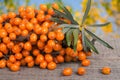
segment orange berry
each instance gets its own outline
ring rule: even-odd
[[[8,15],[7,14],[2,14],[2,16],[0,16],[4,19],[2,20],[6,20],[8,17]]]
[[[83,67],[84,66],[89,66],[90,64],[90,60],[86,59],[81,61],[83,62],[81,63]]]
[[[53,15],[54,13],[54,11],[51,7],[49,10],[48,8],[48,13],[49,15]]]
[[[19,27],[21,30],[25,30],[26,29],[25,24],[26,23],[21,23],[19,26]]]
[[[47,5],[45,4],[40,4],[40,9],[44,11],[47,11]]]
[[[46,61],[42,61],[39,66],[40,68],[45,69],[46,69],[47,65],[47,62]]]
[[[70,62],[72,59],[72,57],[67,55],[65,57],[65,61],[68,62]]]
[[[4,53],[7,49],[7,46],[3,43],[1,43],[0,46],[0,51]]]
[[[78,55],[78,59],[81,60],[85,60],[86,58],[86,56],[84,52],[79,52]]]
[[[86,73],[86,69],[82,67],[79,67],[77,71],[78,74],[80,75],[84,75]]]
[[[9,12],[8,14],[8,18],[15,18],[16,17],[16,13],[12,12]]]
[[[28,29],[27,31],[26,29],[22,31],[21,34],[23,36],[27,36],[28,34]]]
[[[10,40],[16,40],[16,34],[14,33],[10,33],[9,36]]]
[[[21,65],[21,62],[19,61],[15,61],[17,62],[13,63],[19,66]]]
[[[41,34],[42,29],[39,24],[35,24],[34,27],[34,29],[33,29],[36,34]]]
[[[48,40],[47,43],[48,46],[52,48],[55,46],[55,41],[53,40]]]
[[[61,45],[58,43],[57,42],[53,48],[55,51],[60,51],[62,49],[62,45]]]
[[[29,21],[33,24],[37,24],[38,22],[36,18],[33,18]]]
[[[16,59],[14,55],[10,55],[9,57],[9,61],[13,63],[16,62]]]
[[[25,62],[28,63],[33,61],[33,57],[31,56],[26,56],[25,58]]]
[[[92,52],[90,51],[85,53],[87,57],[88,56],[91,56],[92,54]]]
[[[60,55],[64,56],[65,54],[65,50],[66,49],[62,48],[59,53]]]
[[[25,59],[23,59],[19,62],[21,62],[21,66],[25,66],[26,64],[26,63]]]
[[[102,71],[103,74],[108,75],[111,73],[111,69],[108,67],[103,67],[101,71]]]
[[[0,17],[0,23],[2,23],[4,21],[1,15]]]
[[[22,58],[22,54],[21,53],[17,53],[16,52],[15,57],[17,60],[21,60]]]
[[[40,40],[43,42],[47,41],[47,36],[43,34],[41,35],[40,36]]]
[[[3,38],[7,36],[7,31],[6,30],[2,28],[1,30],[0,28],[0,38]]]
[[[72,68],[64,68],[64,70],[62,72],[63,75],[66,76],[71,76],[72,74]]]
[[[43,14],[39,14],[37,15],[37,19],[39,22],[43,22],[45,19],[45,15]]]
[[[46,21],[42,23],[42,27],[44,27],[49,28],[50,24],[50,22]]]
[[[0,58],[2,58],[3,57],[3,53],[1,51],[0,53]]]
[[[33,30],[34,27],[32,23],[28,22],[27,24],[26,22],[26,29],[29,31]]]
[[[40,50],[42,50],[44,48],[45,44],[45,43],[39,40],[38,39],[37,45]]]
[[[46,62],[50,63],[51,61],[52,63],[53,59],[52,55],[48,54],[46,54],[45,57]]]
[[[40,54],[40,53],[39,49],[34,49],[32,53],[35,57],[36,56]]]
[[[58,9],[59,7],[57,3],[53,3],[52,6],[53,8]]]
[[[59,54],[56,58],[59,63],[63,63],[64,61],[64,57],[60,55]]]
[[[34,65],[34,60],[30,62],[26,65],[30,68],[32,68]]]
[[[37,40],[37,35],[34,33],[33,32],[30,36],[30,42],[36,42]]]
[[[21,47],[20,49],[19,45],[15,45],[14,47],[13,45],[12,52],[15,53],[19,53],[21,51]]]
[[[9,69],[10,67],[13,63],[9,60],[7,60],[6,64]]]
[[[22,6],[21,5],[18,9],[19,14],[20,13],[24,11],[26,9]]]
[[[54,50],[52,48],[47,45],[44,47],[44,52],[46,53],[50,53]]]
[[[6,61],[2,60],[0,60],[0,69],[3,68],[7,67],[6,66]]]
[[[54,70],[57,66],[55,62],[50,62],[49,64],[48,62],[47,68],[50,70]]]
[[[32,50],[32,46],[30,42],[26,42],[24,45],[24,49],[30,51]]]
[[[14,18],[14,24],[17,25],[21,24],[21,21],[23,21],[19,18]]]
[[[3,39],[3,43],[7,44],[8,43],[10,42],[10,38],[8,37],[4,37]]]
[[[56,36],[55,32],[49,32],[48,34],[48,38],[51,39],[55,39],[56,37]]]
[[[28,13],[34,11],[34,10],[31,6],[27,6],[26,9],[27,14]]]
[[[7,32],[9,33],[13,32],[13,28],[11,24],[10,23],[6,23],[4,27]]]
[[[42,27],[41,34],[47,34],[48,32],[48,28],[46,27]]]
[[[70,55],[70,54],[72,50],[70,47],[68,47],[65,49],[65,53],[68,55]]]
[[[26,50],[23,50],[22,53],[23,56],[25,57],[30,55],[30,52]]]
[[[46,16],[45,14],[45,19],[46,21],[50,21],[50,19],[52,16],[48,14]],[[50,27],[51,27],[51,25],[47,26]]]
[[[35,60],[37,63],[38,64],[40,64],[43,60],[44,62],[44,56],[40,54],[38,55],[37,56]]]
[[[61,41],[64,39],[64,34],[61,32],[57,32],[56,35],[56,40]]]
[[[7,48],[11,50],[13,48],[14,44],[11,40],[8,44],[7,42]]]
[[[17,64],[13,64],[10,66],[10,70],[14,72],[19,71],[20,70],[20,66],[16,65]]]
[[[77,43],[77,51],[82,51],[83,47],[81,43]]]

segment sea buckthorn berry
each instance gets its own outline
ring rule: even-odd
[[[49,28],[50,24],[50,22],[46,21],[44,23],[43,21],[42,27],[46,27]]]
[[[20,62],[21,62],[21,66],[25,66],[26,64],[24,57]]]
[[[19,61],[15,61],[17,62],[13,63],[19,66],[21,65],[21,62]]]
[[[40,9],[44,11],[47,11],[47,5],[43,4],[40,4]]]
[[[17,60],[21,60],[22,58],[22,54],[21,53],[17,53],[16,52],[15,57]]]
[[[66,49],[62,48],[59,53],[60,55],[64,56],[65,54],[65,50]]]
[[[45,57],[45,61],[47,61],[49,63],[53,61],[53,59],[52,55],[48,54],[46,54]]]
[[[48,32],[48,28],[46,27],[42,27],[41,34],[47,34]]]
[[[35,15],[34,11],[30,11],[32,12],[28,12],[26,15],[28,19],[34,18],[35,16]]]
[[[39,24],[35,24],[34,27],[34,29],[33,29],[36,34],[41,34],[42,29]]]
[[[10,66],[10,70],[14,72],[19,71],[20,70],[20,66],[16,65],[17,64],[13,64]]]
[[[55,62],[52,62],[48,63],[47,67],[49,70],[53,70],[56,69],[57,66]]]
[[[92,52],[90,51],[85,53],[87,57],[88,56],[91,56],[92,54]]]
[[[46,69],[47,65],[47,62],[45,60],[41,62],[39,66],[41,69]]]
[[[20,13],[24,11],[25,11],[25,10],[24,6],[20,6],[18,9],[19,14]]]
[[[4,21],[1,15],[0,17],[0,23],[2,23]]]
[[[39,10],[38,13],[39,14],[43,14],[46,13],[42,10]]]
[[[28,68],[32,68],[34,65],[34,60],[33,60],[27,64]]]
[[[44,50],[43,49],[45,45],[45,43],[39,40],[38,39],[37,45],[40,50]]]
[[[9,33],[13,32],[13,28],[11,24],[10,23],[6,23],[4,27],[7,32]]]
[[[37,15],[37,19],[39,22],[43,22],[45,19],[45,15],[43,14],[39,14]]]
[[[53,50],[51,46],[50,48],[47,44],[44,48],[44,52],[47,53],[51,53]]]
[[[46,16],[45,14],[45,19],[46,21],[50,21],[50,19],[52,16],[48,14]],[[47,26],[50,27],[51,27],[51,25]]]
[[[7,31],[6,30],[2,28],[1,30],[0,28],[0,38],[3,38],[7,36]]]
[[[44,61],[44,56],[40,54],[38,55],[37,56],[35,60],[36,63],[39,64],[43,61]]]
[[[19,45],[14,45],[12,48],[12,52],[15,53],[19,53],[21,51],[21,47],[20,49]]]
[[[38,49],[33,49],[32,55],[33,54],[35,56],[39,55],[40,54],[40,50]]]
[[[4,43],[0,43],[0,51],[4,53],[4,51],[8,50],[7,49],[7,47]]]
[[[13,63],[16,62],[16,59],[14,55],[10,55],[9,60],[10,61]]]
[[[19,26],[19,27],[21,30],[25,30],[26,29],[25,24],[26,23],[21,23]]]
[[[31,6],[27,6],[26,9],[27,14],[28,13],[34,11],[34,10]]]
[[[9,12],[8,14],[8,18],[15,18],[16,17],[16,13],[12,12]]]
[[[6,66],[6,62],[4,60],[0,60],[0,69],[7,67]]]
[[[7,48],[11,50],[13,48],[14,44],[11,40],[8,44],[7,42]]]
[[[29,51],[32,50],[32,46],[30,42],[26,42],[24,45],[24,49]]]
[[[14,32],[16,35],[20,35],[22,31],[21,30],[21,29],[16,27],[15,29],[14,27]]]
[[[14,33],[10,33],[9,36],[10,40],[16,40],[16,34]]]
[[[47,43],[48,46],[52,48],[55,46],[55,41],[53,40],[48,40]]]
[[[77,71],[78,75],[84,75],[86,73],[86,69],[82,67],[79,67]]]
[[[15,18],[14,20],[14,24],[17,25],[19,25],[20,24],[22,20],[19,18]]]
[[[68,55],[70,55],[70,54],[72,50],[70,47],[68,47],[65,49],[65,53]]]
[[[111,68],[107,67],[103,67],[101,71],[102,71],[103,74],[108,75],[111,73]]]
[[[83,48],[82,43],[77,43],[77,51],[82,51]]]
[[[10,67],[13,63],[9,60],[7,60],[6,64],[9,69]]]
[[[56,36],[55,32],[49,32],[48,34],[48,38],[51,39],[55,39],[56,37]]]
[[[33,24],[37,24],[38,22],[36,18],[33,18],[29,21]]]
[[[25,57],[30,55],[30,52],[26,50],[23,50],[22,53],[23,56]]]
[[[8,18],[8,15],[6,14],[2,14],[2,16],[0,17],[2,17],[4,21]]]
[[[33,57],[31,56],[26,56],[25,58],[25,62],[28,63],[32,61],[33,61]]]
[[[81,61],[83,62],[81,63],[83,67],[84,66],[89,66],[90,64],[90,60],[86,59]]]
[[[72,57],[68,55],[66,55],[65,58],[65,62],[69,62],[72,61]]]
[[[59,54],[56,58],[59,63],[63,63],[64,61],[64,57],[60,55]]]
[[[57,32],[56,35],[56,40],[61,41],[64,39],[64,34],[61,32]]]
[[[42,42],[46,42],[47,40],[47,36],[43,34],[41,36],[40,34],[40,39]]]
[[[29,32],[28,33],[28,29],[27,31],[26,29],[22,31],[21,34],[21,35],[25,37],[26,36],[27,36]]]
[[[4,37],[3,39],[3,43],[7,44],[8,43],[10,42],[10,38],[8,37]]]
[[[57,3],[53,3],[52,6],[53,8],[58,9],[59,9],[59,7]]]
[[[55,51],[60,51],[62,49],[62,45],[61,45],[58,43],[57,42],[53,48]]]
[[[3,53],[1,51],[0,53],[0,58],[2,58],[3,57]]]
[[[66,76],[71,76],[72,74],[72,68],[64,68],[64,70],[62,72],[63,75]]]
[[[81,60],[85,60],[86,58],[86,56],[84,52],[79,52],[78,55],[78,59]]]
[[[33,32],[30,36],[30,42],[36,42],[37,40],[37,35],[34,33]]]
[[[49,15],[53,15],[54,13],[54,11],[51,7],[49,10],[48,8],[48,13]]]
[[[33,30],[34,27],[32,23],[28,22],[27,24],[26,22],[26,29],[29,31]]]

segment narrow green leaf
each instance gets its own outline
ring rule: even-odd
[[[86,37],[85,39],[85,35],[84,28],[82,28],[82,43],[84,51],[87,52],[88,51],[87,48],[85,41]]]
[[[62,24],[57,27],[59,28],[73,28],[74,29],[79,28],[79,25],[67,24]]]
[[[99,54],[99,53],[95,47],[89,39],[85,36],[86,39],[85,40],[87,47],[88,47],[96,53]]]
[[[88,0],[87,5],[87,7],[84,14],[81,25],[85,22],[86,19],[90,9],[91,5],[91,0]]]
[[[69,28],[64,28],[62,31],[64,34],[69,30],[71,29]]]
[[[78,29],[74,29],[73,34],[74,40],[73,47],[74,51],[76,51],[78,38],[78,33],[79,33]]]
[[[98,24],[88,25],[91,27],[103,27],[111,23],[109,22],[107,22],[103,24]]]
[[[72,36],[73,29],[72,29],[70,30],[66,33],[66,37],[67,45],[70,46],[72,41],[71,35]]]
[[[58,23],[62,24],[66,24],[67,23],[63,21],[58,18],[50,18],[50,20],[51,20]]]
[[[106,42],[101,39],[91,32],[89,30],[85,29],[86,32],[99,42],[105,46],[111,49],[113,49],[113,47],[111,46]]]

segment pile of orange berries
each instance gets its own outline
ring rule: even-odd
[[[54,14],[54,12],[52,8],[48,8],[45,4],[41,4],[40,6],[40,10],[37,10],[29,6],[25,7],[21,6],[18,10],[19,13],[17,14],[13,12],[9,12],[8,14],[2,14],[0,17],[0,68],[4,68],[7,67],[12,71],[19,71],[21,66],[26,66],[30,68],[35,66],[36,65],[40,67],[42,69],[47,69],[52,70],[56,68],[58,63],[61,63],[75,61],[81,61],[81,64],[84,66],[89,66],[90,64],[90,60],[87,59],[87,56],[91,56],[91,52],[84,53],[83,48],[81,40],[81,36],[79,36],[79,39],[77,43],[77,48],[76,52],[71,48],[65,45],[64,43],[65,37],[64,33],[62,33],[62,29],[61,28],[57,28],[55,31],[53,28],[58,26],[59,24],[56,23],[50,20],[50,19]],[[55,7],[53,8],[58,9],[59,8],[57,4],[53,2],[52,7]],[[80,68],[79,70],[78,68],[78,74],[81,74],[81,72],[79,71],[84,70]]]

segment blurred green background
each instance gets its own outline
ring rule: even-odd
[[[86,24],[100,23],[109,22],[107,21],[111,22],[111,24],[105,27],[97,28],[92,28],[90,29],[96,33],[96,34],[101,35],[109,35],[116,38],[120,38],[120,0],[92,0],[92,6],[87,19]],[[17,11],[18,7],[22,5],[23,6],[33,6],[35,8],[39,9],[39,5],[42,4],[48,4],[54,2],[54,0],[0,0],[0,15],[4,13],[6,13],[10,11],[13,11],[17,13]],[[86,4],[88,0],[62,0],[65,5],[66,6],[68,7],[74,16],[75,19],[80,23],[84,12],[86,7]]]

